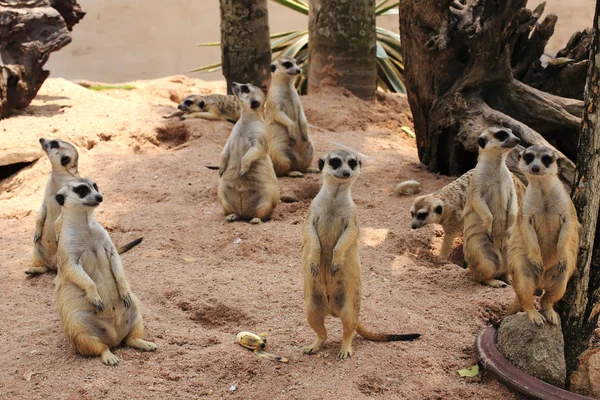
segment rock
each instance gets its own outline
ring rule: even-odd
[[[600,347],[596,347],[585,350],[578,358],[578,367],[571,377],[571,390],[580,394],[596,398],[600,398]]]
[[[546,324],[540,327],[530,322],[525,312],[505,317],[498,330],[498,348],[511,362],[524,371],[550,384],[564,388],[566,377],[566,365],[564,357],[564,341],[560,324],[556,325]]]

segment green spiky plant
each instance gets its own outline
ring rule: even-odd
[[[377,83],[380,90],[392,92],[406,93],[404,77],[404,65],[399,34],[380,27],[376,27],[377,41],[376,55],[377,59]],[[272,59],[274,60],[281,56],[290,56],[295,58],[302,72],[295,84],[300,94],[306,94],[308,79],[308,29],[304,30],[297,30],[277,33],[270,36]],[[398,1],[382,0],[376,4],[376,16],[398,14]],[[308,4],[301,0],[271,0],[279,4],[308,16],[309,10]],[[221,62],[190,70],[190,72],[213,72],[221,70]],[[197,44],[196,46],[220,46],[219,42]]]

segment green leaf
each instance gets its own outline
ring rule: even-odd
[[[471,368],[458,370],[458,374],[462,377],[474,377],[478,375],[479,373],[479,365],[477,364],[472,367]]]
[[[376,57],[380,59],[384,59],[389,57],[388,56],[385,50],[379,42],[377,42],[376,45]]]
[[[210,42],[208,43],[202,43],[194,44],[194,46],[201,47],[208,47],[212,46],[216,47],[221,45],[221,43],[219,42]]]
[[[117,89],[126,90],[131,90],[136,89],[136,87],[131,85],[93,85],[95,86],[90,86],[86,89],[98,91],[107,90],[113,90]]]
[[[308,15],[309,11],[309,7],[308,4],[304,3],[303,1],[297,0],[271,0],[274,1],[274,2],[291,9],[302,13],[306,15]]]
[[[376,16],[384,15],[388,15],[386,13],[391,10],[395,8],[397,11],[399,4],[398,0],[390,5],[384,6],[386,2],[382,4],[376,8]]]
[[[299,38],[296,42],[281,53],[281,56],[286,56],[295,57],[296,55],[303,47],[308,45],[308,43],[309,37],[307,32],[305,35]]]
[[[410,138],[415,139],[416,137],[415,133],[412,131],[410,127],[406,126],[402,126],[400,129],[407,134]]]
[[[213,64],[212,64],[201,67],[187,71],[190,72],[214,72],[214,70],[219,70],[221,67],[221,62]]]

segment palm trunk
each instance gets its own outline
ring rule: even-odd
[[[232,95],[231,82],[250,83],[261,88],[266,91],[270,77],[269,67],[271,60],[268,17],[267,0],[220,0],[221,26],[222,71],[227,83],[227,93]]]
[[[357,96],[363,99],[370,99],[375,95],[377,78],[375,0],[355,0],[349,1],[327,0],[309,0],[309,55],[308,92],[314,91],[324,83],[336,84],[348,89]]]

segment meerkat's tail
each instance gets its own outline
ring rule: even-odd
[[[207,165],[206,164],[206,168],[210,169],[211,170],[219,170],[220,168],[219,166]]]
[[[362,322],[359,322],[357,327],[356,332],[364,338],[373,341],[408,341],[413,340],[418,338],[422,335],[418,333],[406,334],[378,334],[370,332],[362,325]]]
[[[121,254],[122,254],[128,251],[142,242],[143,238],[144,237],[141,237],[125,245],[118,248],[118,253]]]

